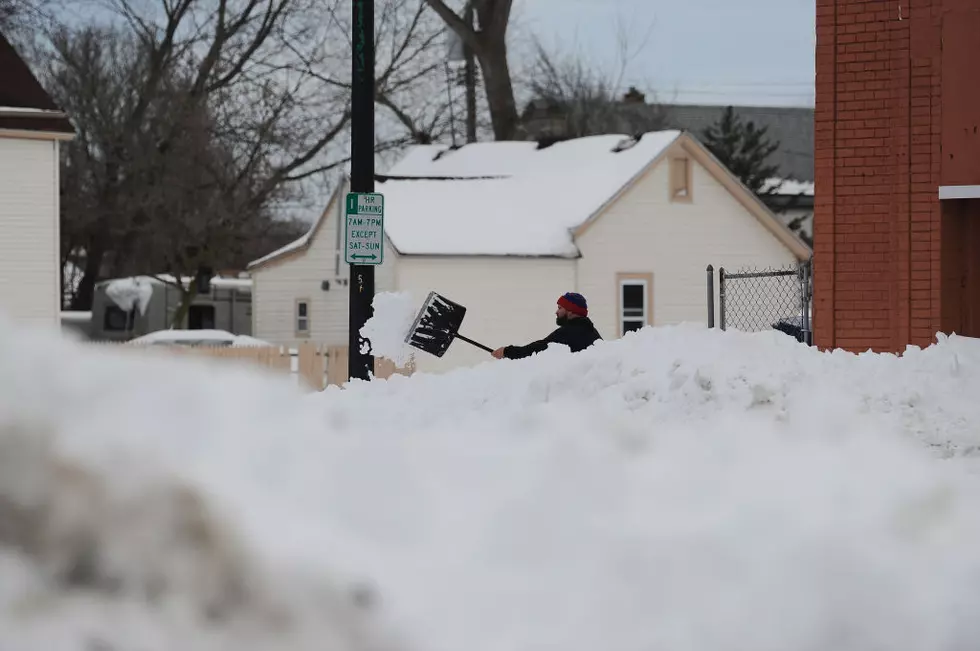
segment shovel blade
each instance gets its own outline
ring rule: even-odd
[[[412,346],[440,358],[445,354],[458,332],[466,313],[465,307],[446,298],[433,291],[429,293],[404,341]]]

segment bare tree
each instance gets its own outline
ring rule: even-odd
[[[63,201],[63,257],[83,269],[72,302],[73,309],[89,309],[96,281],[106,274],[165,274],[180,279],[245,261],[276,248],[299,224],[271,217],[288,200],[296,200],[325,173],[349,160],[347,142],[350,117],[350,39],[349,2],[334,0],[101,0],[117,19],[114,24],[57,29],[47,51],[47,82],[56,98],[75,120],[80,136],[64,150]],[[411,142],[428,142],[441,137],[448,125],[449,108],[431,88],[444,73],[436,51],[444,26],[421,5],[405,0],[386,0],[380,9],[378,103],[389,122],[378,145],[381,150]],[[194,284],[179,282],[184,298],[177,316],[178,323],[194,297]],[[257,242],[274,236],[260,252]]]
[[[49,16],[49,11],[54,3],[49,0],[0,0],[0,30],[9,36],[16,32],[36,26],[46,20]]]
[[[300,52],[310,61],[343,60],[344,52],[319,25],[318,0],[108,0],[109,6],[123,19],[125,28],[60,29],[51,40],[50,87],[81,130],[77,147],[68,147],[65,186],[66,221],[77,242],[69,242],[68,252],[83,246],[85,268],[72,306],[78,310],[90,306],[95,283],[105,266],[131,267],[152,262],[135,242],[159,234],[161,195],[190,194],[166,207],[168,223],[182,223],[184,238],[235,227],[215,205],[232,200],[235,212],[259,213],[280,196],[284,187],[341,164],[346,156],[329,150],[330,145],[342,151],[342,137],[350,118],[349,95],[288,70],[289,52]],[[221,175],[211,170],[216,162],[207,146],[202,149],[207,155],[187,157],[186,134],[193,132],[203,143],[221,143]],[[201,180],[192,193],[186,184],[176,183],[170,169],[181,169]],[[199,244],[185,247],[198,252],[193,258],[213,256],[216,249]],[[187,220],[206,220],[206,231],[188,227]],[[190,195],[207,210],[191,209]],[[194,125],[205,114],[206,123]]]
[[[527,75],[528,91],[532,98],[524,117],[525,121],[533,120],[536,113],[542,126],[525,124],[530,130],[544,136],[571,138],[613,133],[635,133],[661,129],[665,123],[663,110],[655,103],[648,103],[644,94],[632,86],[626,94],[623,87],[629,67],[648,42],[650,31],[634,46],[624,25],[620,22],[617,26],[617,58],[613,69],[609,70],[593,63],[581,53],[563,54],[545,47],[539,38],[533,40],[533,59]]]
[[[425,0],[428,6],[432,8],[451,30],[456,33],[480,64],[484,89],[495,140],[512,140],[521,138],[521,128],[509,62],[506,37],[511,14],[513,0],[466,0],[461,12],[457,13],[442,0]],[[475,24],[466,18],[475,14]]]
[[[447,91],[447,71],[441,49],[446,30],[441,20],[426,9],[426,5],[416,0],[383,0],[376,9],[375,57],[376,61],[376,79],[375,98],[378,110],[376,116],[377,150],[381,154],[408,144],[427,144],[441,139],[450,132],[455,101]],[[310,75],[322,83],[349,93],[351,89],[349,78],[339,76],[329,69],[323,71],[321,63],[302,58],[297,62],[301,74]],[[332,7],[329,13],[331,24],[341,33],[349,36],[351,29],[351,15],[347,4]]]
[[[82,263],[87,273],[96,276],[107,266],[120,273],[151,273],[162,269],[179,278],[216,264],[225,264],[270,224],[265,204],[273,196],[263,185],[268,182],[267,171],[248,168],[251,161],[236,152],[235,141],[209,110],[216,98],[197,102],[192,113],[186,107],[191,77],[169,74],[163,77],[138,129],[123,131],[117,128],[141,99],[138,82],[147,69],[149,50],[117,29],[88,28],[77,32],[62,29],[52,41],[61,64],[50,79],[76,122],[78,137],[64,148],[62,262]],[[194,286],[180,282],[183,299],[174,321],[181,324],[194,294]],[[122,152],[129,159],[124,166],[116,152]],[[97,256],[100,268],[91,269]]]

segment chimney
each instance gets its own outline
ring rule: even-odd
[[[635,87],[631,86],[628,91],[624,94],[622,102],[625,104],[645,104],[645,94],[641,92]]]

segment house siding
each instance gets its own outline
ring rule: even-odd
[[[430,291],[434,291],[468,308],[460,333],[492,348],[513,344],[522,345],[543,337],[555,329],[554,314],[558,297],[574,287],[575,263],[571,259],[531,258],[404,257],[399,260],[398,275],[398,290],[409,292],[420,306]],[[470,366],[492,360],[488,353],[465,342],[455,341],[442,359],[418,350],[415,359],[417,372],[438,372],[461,366]]]
[[[59,242],[60,230],[58,179],[58,143],[52,140],[0,138],[0,312],[19,323],[60,328],[61,291]]]
[[[690,322],[707,323],[706,268],[708,264],[734,271],[743,267],[783,266],[796,263],[795,255],[705,169],[690,156],[692,201],[672,203],[669,199],[669,166],[666,158],[642,176],[579,237],[578,244],[583,256],[578,261],[578,286],[589,302],[590,314],[603,337],[610,340],[619,336],[617,308],[617,273],[653,274],[652,319],[655,326]]]
[[[253,336],[275,344],[294,346],[304,341],[312,341],[319,344],[343,346],[348,344],[349,314],[349,267],[341,258],[338,265],[338,232],[342,238],[342,219],[338,220],[338,208],[342,209],[345,190],[328,204],[324,222],[305,251],[285,256],[253,271]],[[376,292],[388,291],[394,286],[395,268],[398,263],[395,252],[385,243],[384,263],[375,269]],[[309,299],[310,321],[310,335],[298,338],[295,333],[295,306],[297,299]],[[324,279],[331,284],[326,292],[320,287]]]

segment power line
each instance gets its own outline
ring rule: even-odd
[[[705,82],[701,81],[691,84],[688,80],[689,87],[700,88],[733,87],[772,88],[814,88],[815,81],[803,82],[748,82],[744,81],[738,82]],[[669,85],[669,82],[660,82],[664,85]],[[657,84],[657,82],[652,83]]]
[[[664,94],[693,95],[723,96],[740,95],[749,95],[761,97],[788,97],[801,98],[805,97],[810,98],[814,96],[813,92],[784,93],[774,92],[754,92],[745,90],[739,91],[707,90],[701,90],[678,88],[671,88],[657,91]]]

